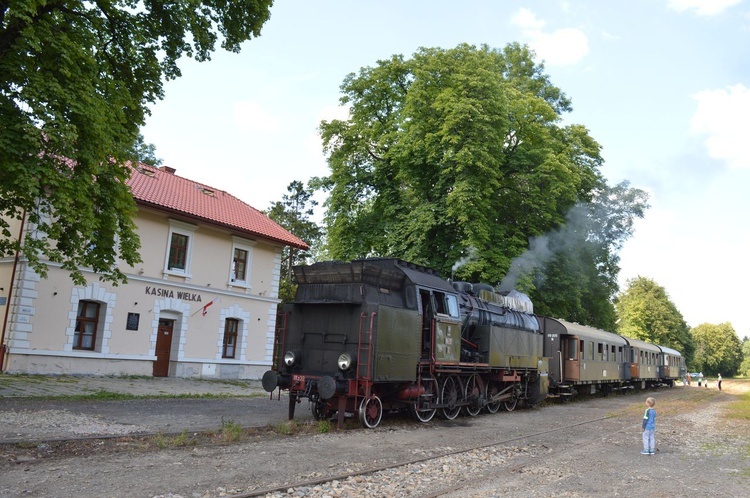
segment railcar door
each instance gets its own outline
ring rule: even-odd
[[[564,341],[564,353],[565,357],[564,380],[569,381],[579,381],[580,363],[580,358],[579,353],[580,349],[579,344],[579,339],[574,336],[567,336]]]

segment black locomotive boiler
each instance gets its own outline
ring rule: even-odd
[[[519,402],[534,405],[547,396],[548,360],[543,354],[544,337],[528,298],[522,294],[500,295],[489,286],[458,282],[451,285],[429,269],[396,259],[373,258],[348,262],[325,262],[293,268],[298,286],[294,302],[283,307],[278,316],[273,368],[263,375],[263,386],[268,391],[289,390],[289,417],[293,418],[296,404],[307,397],[316,418],[327,418],[337,414],[340,426],[347,413],[357,414],[362,425],[369,428],[377,427],[384,411],[406,409],[420,422],[429,422],[435,414],[451,420],[463,412],[472,417],[484,410],[494,413],[501,409],[513,410]]]

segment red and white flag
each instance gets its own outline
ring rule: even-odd
[[[203,305],[202,312],[202,316],[205,316],[207,313],[207,309],[214,303],[216,299],[213,299],[204,306]]]

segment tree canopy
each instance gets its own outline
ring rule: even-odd
[[[750,340],[747,336],[743,338],[742,345],[742,361],[740,367],[739,373],[744,376],[750,376]]]
[[[691,332],[695,345],[694,368],[707,374],[713,376],[720,374],[727,376],[732,376],[739,371],[742,360],[742,346],[738,337],[731,324],[727,322],[717,325],[705,323],[694,328]]]
[[[638,277],[628,281],[626,290],[617,297],[616,308],[620,321],[618,333],[625,336],[672,348],[681,352],[689,365],[694,365],[693,356],[695,349],[695,344],[689,328],[683,317],[669,297],[665,289],[651,279],[644,277]]]
[[[633,216],[642,216],[646,195],[623,184],[609,189],[599,170],[602,162],[599,145],[581,124],[562,125],[562,114],[571,110],[571,102],[561,90],[552,84],[527,47],[514,43],[500,50],[463,44],[453,49],[421,48],[409,60],[398,54],[347,76],[343,82],[341,103],[350,107],[349,119],[321,123],[321,132],[331,172],[316,184],[330,192],[325,219],[329,254],[338,260],[372,256],[396,256],[465,280],[499,283],[511,267],[511,262],[529,248],[529,240],[561,229],[575,205],[590,205],[580,211],[589,218],[585,233],[575,234],[587,253],[578,259],[578,275],[588,274],[596,284],[584,299],[581,281],[572,276],[570,283],[581,296],[573,305],[563,293],[548,299],[546,310],[564,318],[579,316],[573,309],[588,305],[587,298],[608,309],[605,323],[612,323],[614,314],[610,300],[616,291],[617,258],[615,252],[622,238],[629,236]],[[544,283],[530,274],[534,268],[526,270],[526,292]],[[558,263],[552,272],[565,273],[559,251],[557,260],[549,256],[541,265]]]
[[[113,0],[108,2],[11,0],[0,2],[0,204],[0,257],[20,250],[39,274],[47,274],[41,257],[62,265],[78,284],[85,281],[78,267],[90,267],[104,278],[119,282],[125,278],[115,265],[118,259],[132,265],[139,261],[139,242],[132,220],[136,207],[125,183],[129,171],[122,165],[135,158],[138,131],[148,112],[147,105],[163,98],[163,80],[181,76],[177,61],[183,56],[207,61],[218,40],[224,49],[237,53],[242,42],[259,35],[262,24],[268,19],[271,0],[258,0],[174,2]],[[35,229],[23,243],[9,229],[8,219],[23,219]]]
[[[299,181],[292,181],[287,188],[288,194],[283,195],[282,201],[273,202],[266,214],[277,223],[306,242],[313,249],[321,243],[323,235],[321,228],[314,222],[310,220],[318,203],[312,198],[313,191],[306,189],[303,183]],[[281,281],[280,296],[284,302],[290,302],[293,297],[294,285],[292,281],[292,266],[306,263],[311,256],[310,252],[290,247],[284,247],[281,268]]]

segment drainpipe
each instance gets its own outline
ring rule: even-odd
[[[12,304],[13,287],[16,271],[20,257],[20,247],[15,254],[14,260],[8,292],[8,298],[6,302],[6,306],[2,329],[2,333],[0,336],[0,373],[4,371],[5,360],[8,349],[6,345],[6,331],[8,323],[9,311]],[[26,215],[26,210],[24,209],[22,216],[18,240],[19,242],[19,248],[22,243],[22,240]]]

